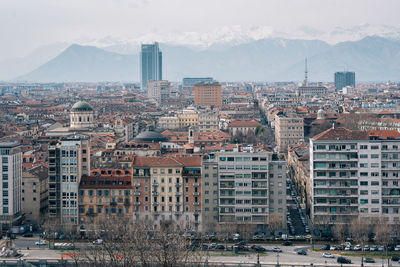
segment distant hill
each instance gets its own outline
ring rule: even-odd
[[[183,77],[204,76],[211,76],[220,81],[302,81],[304,71],[304,59],[308,57],[309,67],[309,77],[311,81],[333,81],[333,73],[345,69],[356,71],[356,80],[365,81],[400,80],[400,41],[377,37],[367,37],[361,40],[353,42],[344,42],[333,45],[317,40],[293,40],[274,38],[254,41],[244,44],[212,47],[202,50],[197,50],[184,46],[160,45],[163,52],[163,78],[173,81],[180,81]],[[124,55],[108,51],[92,46],[72,45],[56,57],[29,73],[15,79],[19,81],[49,82],[76,81],[88,82],[103,81],[140,81],[139,55]]]
[[[75,82],[73,81],[88,82],[117,81],[130,81],[138,78],[139,64],[137,55],[122,55],[94,47],[90,46],[82,46],[74,44],[70,46],[55,58],[42,65],[28,74],[19,77],[14,80],[19,81],[42,82]]]

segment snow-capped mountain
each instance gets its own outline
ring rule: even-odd
[[[330,44],[336,44],[340,42],[351,41],[357,41],[369,36],[376,36],[391,39],[400,40],[400,28],[391,26],[363,24],[347,28],[337,27],[327,32],[321,31],[312,27],[303,26],[294,31],[288,32],[277,31],[271,27],[267,26],[248,26],[248,27],[237,25],[233,26],[218,28],[208,32],[193,32],[153,33],[134,37],[126,38],[111,36],[97,39],[95,38],[81,38],[71,43],[78,43],[82,45],[89,45],[99,47],[109,51],[127,54],[138,53],[141,43],[149,43],[157,41],[171,45],[187,46],[197,50],[201,50],[209,48],[213,46],[220,47],[229,47],[254,41],[271,38],[295,39],[310,40],[319,40],[324,41]]]

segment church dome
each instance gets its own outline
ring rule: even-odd
[[[72,111],[74,112],[79,111],[93,111],[92,107],[86,102],[84,101],[80,101],[76,103],[72,106],[71,112]]]
[[[317,119],[324,119],[326,114],[325,115],[325,111],[323,109],[319,109],[317,113]]]
[[[135,142],[158,142],[167,141],[167,138],[163,135],[160,133],[153,131],[146,131],[137,135],[134,139]]]

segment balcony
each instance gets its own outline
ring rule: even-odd
[[[92,217],[97,215],[97,213],[93,212],[88,212],[87,211],[86,216],[92,216]]]
[[[182,212],[180,211],[174,211],[174,215],[178,216],[182,215]]]
[[[140,182],[135,182],[134,185],[135,187],[139,187],[141,185]]]
[[[141,193],[139,191],[135,191],[134,194],[136,196],[140,196]]]
[[[159,204],[159,202],[153,202],[152,205],[154,206],[158,206]]]
[[[155,182],[150,183],[153,184],[151,185],[155,187],[159,186],[159,183]]]
[[[193,214],[196,216],[200,215],[200,211],[196,210],[195,210]]]
[[[200,192],[193,192],[194,197],[195,196],[199,196],[200,194]]]
[[[117,203],[116,201],[110,201],[110,205],[114,206],[118,204]]]
[[[182,186],[182,183],[175,183],[175,187],[179,187]]]
[[[157,191],[153,191],[152,194],[154,196],[158,196],[159,194]]]
[[[193,206],[199,206],[201,204],[199,202],[195,202],[194,201]]]
[[[134,202],[133,205],[138,206],[142,203],[139,202]]]
[[[201,184],[197,183],[193,183],[194,188],[195,187],[197,187]]]
[[[182,192],[175,192],[175,196],[181,196],[182,194]]]
[[[176,202],[175,205],[178,206],[182,206],[182,202]]]

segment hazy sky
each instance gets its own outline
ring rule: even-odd
[[[107,36],[135,37],[149,33],[164,33],[186,31],[205,32],[220,27],[234,25],[261,25],[270,26],[279,31],[292,31],[301,26],[308,26],[321,30],[326,31],[338,26],[347,27],[367,23],[400,26],[400,0],[395,0],[0,0],[0,58],[11,57],[18,55],[25,55],[34,48],[42,45],[57,42],[70,42],[82,38],[99,38]]]

